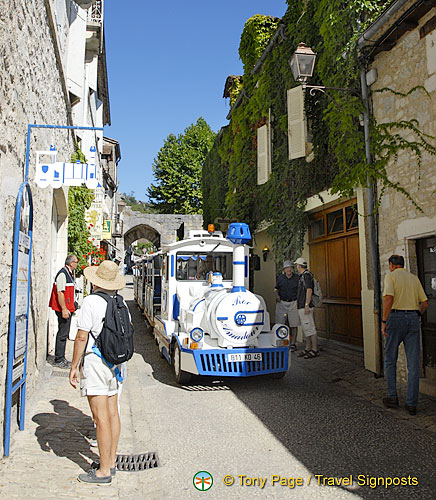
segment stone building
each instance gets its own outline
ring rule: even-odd
[[[423,369],[421,383],[421,392],[435,394],[436,332],[436,305],[435,301],[436,277],[436,157],[424,151],[420,168],[415,157],[407,152],[401,152],[396,162],[388,165],[387,172],[392,182],[397,182],[407,190],[419,206],[422,212],[401,193],[393,189],[387,189],[377,216],[370,218],[372,192],[381,193],[381,186],[375,186],[375,190],[356,186],[354,199],[344,200],[326,190],[306,200],[305,210],[310,222],[302,254],[321,284],[324,297],[323,305],[315,310],[315,318],[323,349],[339,349],[360,360],[366,369],[378,374],[383,374],[383,339],[380,331],[378,298],[387,269],[387,259],[393,252],[406,256],[407,267],[421,278],[430,299],[430,307],[423,319]],[[363,90],[370,88],[370,111],[379,123],[417,120],[422,131],[429,136],[436,137],[436,7],[433,1],[395,0],[359,38]],[[313,155],[304,114],[304,99],[302,86],[297,85],[293,88],[280,90],[287,99],[289,160],[305,157],[309,168]],[[253,253],[260,258],[260,270],[254,270],[254,291],[265,297],[270,314],[274,318],[275,300],[273,292],[276,276],[274,249],[266,225],[261,223],[253,239]],[[257,185],[267,183],[276,165],[272,165],[275,128],[274,110],[262,111],[265,119],[257,129]],[[251,71],[251,75],[261,74],[262,66],[285,39],[280,25]],[[231,120],[234,110],[248,101],[250,97],[241,93],[231,107],[227,118]],[[402,354],[399,364],[401,379],[406,377],[405,358]],[[230,97],[228,86],[233,77],[228,78],[223,96]],[[393,91],[375,92],[387,87]],[[426,138],[435,146],[434,139]],[[403,98],[399,93],[409,94]]]
[[[389,188],[384,195],[376,217],[377,259],[380,273],[374,281],[370,253],[371,240],[367,218],[360,215],[369,214],[367,192],[365,188],[356,188],[354,200],[343,200],[327,191],[308,199],[305,209],[310,219],[310,227],[306,234],[303,255],[320,282],[325,298],[323,306],[314,312],[322,347],[340,348],[350,353],[361,354],[365,368],[376,373],[383,373],[383,341],[379,326],[378,308],[374,306],[374,284],[381,292],[384,276],[388,270],[387,260],[391,254],[397,253],[405,256],[407,268],[420,277],[429,298],[429,308],[422,321],[422,344],[423,348],[421,393],[436,394],[436,171],[436,157],[424,151],[420,167],[416,157],[404,150],[387,168],[388,178],[406,189],[420,208],[398,191]],[[417,120],[419,129],[430,136],[436,137],[436,9],[434,2],[397,0],[368,29],[359,40],[359,48],[366,57],[366,66],[362,68],[371,94],[370,109],[378,123]],[[254,252],[261,257],[263,249],[269,249],[261,263],[261,270],[254,272],[255,291],[266,297],[269,310],[273,313],[275,306],[272,291],[275,280],[275,267],[273,250],[267,228],[261,226],[255,236]],[[398,364],[399,378],[404,382],[407,377],[406,359],[402,348]],[[353,219],[351,203],[356,203],[357,211]],[[407,94],[413,88],[417,89],[403,97],[393,92]],[[375,191],[380,194],[382,186],[377,186]],[[376,92],[386,88],[394,91]],[[436,146],[434,139],[429,138],[429,142]]]
[[[376,373],[380,373],[380,363],[377,319],[374,315],[374,293],[370,262],[368,258],[369,248],[368,230],[364,214],[368,214],[366,189],[356,188],[353,199],[343,199],[326,191],[320,192],[306,200],[305,208],[310,224],[305,236],[302,254],[320,283],[323,293],[323,305],[315,310],[315,321],[323,349],[340,348],[361,361],[367,369]],[[280,91],[286,100],[288,120],[288,142],[289,160],[304,158],[309,172],[314,154],[304,109],[304,92],[300,84],[292,88],[281,88]],[[253,253],[260,258],[260,269],[253,271],[253,290],[265,298],[271,318],[275,320],[275,296],[273,291],[280,266],[276,266],[274,251],[267,223],[258,226],[253,241]],[[270,108],[262,125],[257,128],[257,185],[267,183],[274,169],[281,168],[278,164],[273,165],[274,157],[272,151],[274,144],[273,140],[278,126],[274,111]],[[284,26],[279,24],[264,51],[250,72],[261,80],[262,65],[282,43]],[[237,98],[226,117],[231,120],[235,108],[243,106],[247,99]],[[230,96],[227,90],[229,83],[227,79],[223,97]],[[289,223],[289,231],[299,231]],[[288,255],[285,259],[297,256]],[[295,137],[301,138],[296,142]]]
[[[373,114],[378,123],[397,122],[404,120],[417,120],[417,127],[427,135],[436,137],[436,9],[435,2],[418,2],[411,0],[396,0],[367,30],[359,40],[359,48],[368,54],[368,69],[371,73]],[[381,281],[388,270],[388,258],[394,253],[404,255],[407,268],[421,279],[429,300],[429,307],[422,319],[423,366],[420,391],[436,396],[436,175],[436,156],[424,152],[421,165],[410,151],[402,151],[395,162],[391,162],[387,167],[388,178],[394,183],[399,183],[409,193],[420,209],[401,193],[389,188],[383,196],[378,216],[378,234]],[[406,363],[403,349],[400,354],[398,366],[400,378],[406,379]],[[409,132],[402,132],[409,141],[414,135]],[[381,89],[390,89],[397,94],[388,91],[376,92]],[[429,139],[430,144],[436,145],[436,140]],[[393,133],[397,133],[400,129],[393,127]]]
[[[3,427],[8,346],[9,317],[11,293],[12,251],[15,209],[18,190],[25,179],[26,140],[28,124],[80,126],[102,126],[110,121],[102,19],[103,0],[75,1],[0,0],[0,132],[0,232],[1,236],[0,271],[0,392],[2,396],[0,400],[0,444],[3,448]],[[63,264],[67,253],[68,190],[65,186],[55,189],[51,187],[41,188],[35,184],[36,151],[47,151],[51,145],[56,145],[57,161],[69,162],[77,142],[84,151],[94,145],[98,151],[102,135],[69,130],[34,128],[30,134],[29,182],[33,197],[34,214],[32,259],[31,264],[26,396],[30,398],[44,371],[46,358],[56,332],[56,325],[48,309],[48,300],[54,275]],[[12,418],[12,431],[17,427]],[[16,412],[16,398],[12,409]]]
[[[103,149],[101,157],[102,161],[103,182],[103,186],[105,193],[103,207],[103,219],[110,222],[110,235],[106,235],[106,238],[101,241],[101,246],[106,250],[108,258],[118,263],[122,262],[124,257],[122,249],[123,245],[118,244],[123,235],[123,225],[121,219],[121,213],[124,205],[118,192],[118,164],[121,159],[120,145],[116,140],[105,137],[103,139]]]

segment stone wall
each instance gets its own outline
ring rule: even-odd
[[[189,230],[202,229],[203,223],[202,215],[161,214],[146,214],[132,210],[127,206],[122,213],[124,240],[124,244],[126,247],[138,239],[145,238],[153,243],[157,247],[175,242],[176,240],[176,233],[183,222],[184,225],[184,238],[188,237]]]
[[[10,292],[12,265],[12,243],[16,198],[19,187],[24,178],[27,124],[48,124],[69,125],[68,112],[55,50],[56,44],[49,22],[49,14],[46,10],[47,3],[39,0],[0,0],[0,208],[0,396],[0,446],[3,447],[3,425],[8,343]],[[33,250],[31,284],[27,377],[27,398],[32,396],[45,360],[47,351],[48,307],[48,295],[51,283],[52,254],[58,250],[52,247],[52,214],[53,188],[42,189],[37,187],[33,181],[35,169],[35,150],[46,150],[50,144],[56,144],[59,160],[69,158],[74,147],[71,135],[68,131],[51,131],[47,129],[33,129],[30,142],[30,178],[34,204]],[[55,223],[61,229],[65,240],[65,212],[62,219]],[[57,196],[65,204],[65,191],[58,190]]]
[[[436,29],[420,39],[419,29],[431,18],[436,15],[436,8],[432,8],[419,22],[419,26],[403,35],[392,50],[378,53],[372,66],[378,70],[378,79],[371,90],[389,88],[398,92],[406,93],[416,86],[424,86],[430,96],[420,89],[405,97],[401,97],[388,92],[373,93],[374,114],[378,122],[385,122],[416,119],[419,123],[420,130],[432,136],[436,136]],[[416,158],[408,152],[399,153],[397,161],[388,166],[387,172],[391,181],[398,182],[406,189],[421,208],[421,212],[403,195],[389,188],[383,198],[379,212],[379,242],[382,282],[388,270],[388,257],[394,253],[405,255],[407,268],[416,273],[416,256],[414,252],[414,241],[418,238],[436,234],[436,157],[424,153],[421,168],[419,168]],[[404,380],[406,376],[405,357],[403,351],[398,362],[400,378]]]

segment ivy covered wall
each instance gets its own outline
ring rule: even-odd
[[[317,53],[315,72],[310,84],[359,89],[360,67],[355,48],[357,37],[391,1],[353,0],[346,2],[335,0],[288,0],[288,8],[280,22],[275,18],[257,15],[248,20],[241,36],[239,53],[244,66],[244,72],[239,97],[231,111],[230,124],[221,130],[203,168],[204,221],[212,221],[218,216],[237,219],[248,223],[254,231],[263,220],[270,223],[269,231],[272,237],[276,259],[296,256],[300,253],[308,223],[304,208],[307,198],[327,188],[348,196],[352,195],[355,186],[365,183],[368,170],[366,165],[363,133],[359,123],[359,115],[363,109],[361,100],[348,93],[332,91],[328,97],[319,93],[305,96],[305,112],[309,124],[313,147],[312,161],[307,162],[305,158],[289,161],[288,156],[288,143],[287,90],[297,85],[292,76],[289,61],[299,42],[303,41]],[[257,128],[266,123],[271,112],[271,176],[266,184],[257,186]],[[277,30],[280,30],[260,69],[253,74],[253,67]]]

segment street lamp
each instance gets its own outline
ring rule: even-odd
[[[93,1],[94,0],[75,0],[78,5],[82,8],[86,10],[92,5]]]
[[[360,95],[358,91],[354,89],[307,85],[306,81],[313,76],[314,67],[317,54],[308,46],[304,43],[300,42],[291,58],[289,62],[294,79],[298,82],[302,82],[303,90],[309,89],[312,96],[314,95],[315,91],[319,91],[325,94],[325,90],[332,90],[343,91]]]
[[[122,200],[121,199],[118,203],[118,213],[121,214],[124,209],[126,205],[126,203]]]
[[[316,58],[316,53],[314,53],[312,49],[305,44],[306,43],[301,42],[297,47],[290,61],[291,70],[295,80],[299,82],[305,83],[308,79],[312,77]]]

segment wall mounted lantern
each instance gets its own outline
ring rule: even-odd
[[[312,77],[316,58],[316,53],[314,53],[312,49],[305,44],[306,43],[301,42],[298,46],[291,58],[290,63],[292,73],[295,80],[299,82],[305,82]]]
[[[266,262],[267,260],[268,254],[270,250],[269,249],[266,245],[265,245],[262,251],[263,257],[263,261]]]
[[[297,47],[289,62],[294,79],[298,82],[302,83],[303,90],[308,89],[310,90],[310,94],[313,95],[317,91],[325,93],[325,90],[333,90],[349,92],[360,96],[360,94],[357,90],[344,88],[307,85],[307,81],[312,77],[317,54],[308,46],[305,43],[301,42]]]
[[[121,199],[118,203],[118,213],[122,213],[122,212],[124,209],[126,205],[126,203],[122,200]]]
[[[93,1],[94,0],[75,0],[78,5],[83,9],[87,10],[92,5]]]

